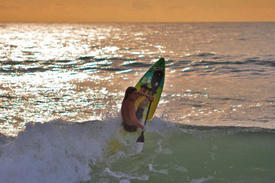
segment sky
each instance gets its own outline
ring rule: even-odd
[[[248,22],[271,21],[275,21],[275,0],[0,0],[0,22]]]

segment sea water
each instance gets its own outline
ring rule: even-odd
[[[274,110],[275,92],[275,23],[145,23],[141,24],[127,23],[91,24],[21,24],[7,23],[0,26],[0,134],[0,182],[186,182],[274,182],[275,162],[275,114]],[[144,149],[141,154],[133,155],[135,140],[138,134],[127,135],[121,131],[119,111],[125,90],[128,86],[133,86],[152,64],[161,57],[166,58],[166,75],[163,93],[154,118],[147,128]]]

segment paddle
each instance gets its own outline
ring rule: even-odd
[[[137,154],[141,153],[143,149],[143,146],[145,141],[144,134],[144,129],[141,133],[141,134],[138,138],[136,142],[137,142]],[[147,113],[145,120],[144,126],[146,125],[150,110],[150,109],[152,102],[152,100],[149,104],[149,105]]]
[[[152,95],[153,97],[156,92],[161,83],[162,80],[164,76],[164,74],[162,70],[155,70],[153,74],[153,76],[151,81],[152,91],[151,89],[152,93]],[[144,129],[141,134],[138,138],[136,142],[137,142],[137,154],[142,152],[144,143]],[[145,120],[144,126],[146,125],[148,118],[150,110],[151,105],[153,101],[150,101],[148,109]]]

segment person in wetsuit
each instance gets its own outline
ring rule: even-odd
[[[126,90],[124,99],[123,100],[121,110],[122,119],[123,119],[122,125],[125,130],[129,132],[133,132],[137,131],[138,127],[144,130],[144,125],[142,125],[138,119],[137,119],[135,111],[135,102],[137,99],[139,97],[143,95],[147,97],[150,101],[153,101],[153,97],[140,92],[139,93],[135,87],[128,87]]]

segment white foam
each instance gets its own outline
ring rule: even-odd
[[[60,120],[43,123],[29,123],[24,132],[20,133],[14,141],[1,147],[2,151],[0,158],[0,182],[26,182],[30,183],[35,182],[43,182],[47,183],[58,182],[73,182],[89,180],[91,170],[88,163],[93,163],[98,159],[102,159],[103,152],[106,148],[107,141],[117,128],[113,127],[117,124],[115,119],[112,123],[104,122],[94,122],[82,124],[74,124]],[[103,127],[105,132],[103,134]]]
[[[196,179],[192,179],[190,183],[203,183],[209,180],[214,179],[212,178],[214,177],[210,176],[206,178],[204,177]]]
[[[132,143],[136,144],[137,135],[123,136],[120,132],[121,127],[120,122],[121,118],[114,118],[103,121],[93,121],[82,123],[72,123],[67,121],[59,120],[50,121],[45,123],[28,123],[24,131],[20,133],[15,139],[4,142],[0,145],[1,150],[0,159],[0,182],[23,182],[34,183],[38,182],[42,183],[63,182],[69,183],[73,182],[90,181],[92,176],[97,178],[98,173],[104,171],[113,177],[117,177],[122,182],[127,182],[133,179],[138,180],[148,180],[150,176],[144,175],[140,176],[121,172],[114,172],[107,168],[109,164],[130,157],[132,152],[135,152],[136,149],[132,150]],[[148,133],[156,132],[163,135],[168,124],[158,119],[154,119],[148,126]],[[112,152],[108,155],[109,141],[116,138],[125,148],[116,152]],[[165,170],[156,170],[151,166],[150,171],[164,174],[169,173]],[[161,145],[159,143],[159,150],[163,153]],[[133,159],[138,159],[143,153],[139,155]]]
[[[152,164],[151,164],[149,164],[148,167],[149,167],[149,171],[162,174],[168,175],[168,170],[166,169],[156,170],[155,167],[154,169]]]
[[[124,181],[129,180],[127,181],[134,180],[138,180],[145,181],[149,180],[149,176],[145,175],[140,175],[142,176],[136,175],[131,175],[126,173],[120,172],[115,172],[110,170],[110,168],[105,168],[104,172],[108,173],[109,175],[118,179],[122,179]]]
[[[172,154],[172,151],[170,149],[166,148],[163,149],[162,144],[161,146],[162,140],[159,140],[157,141],[158,149],[156,152],[158,153],[167,154]]]

